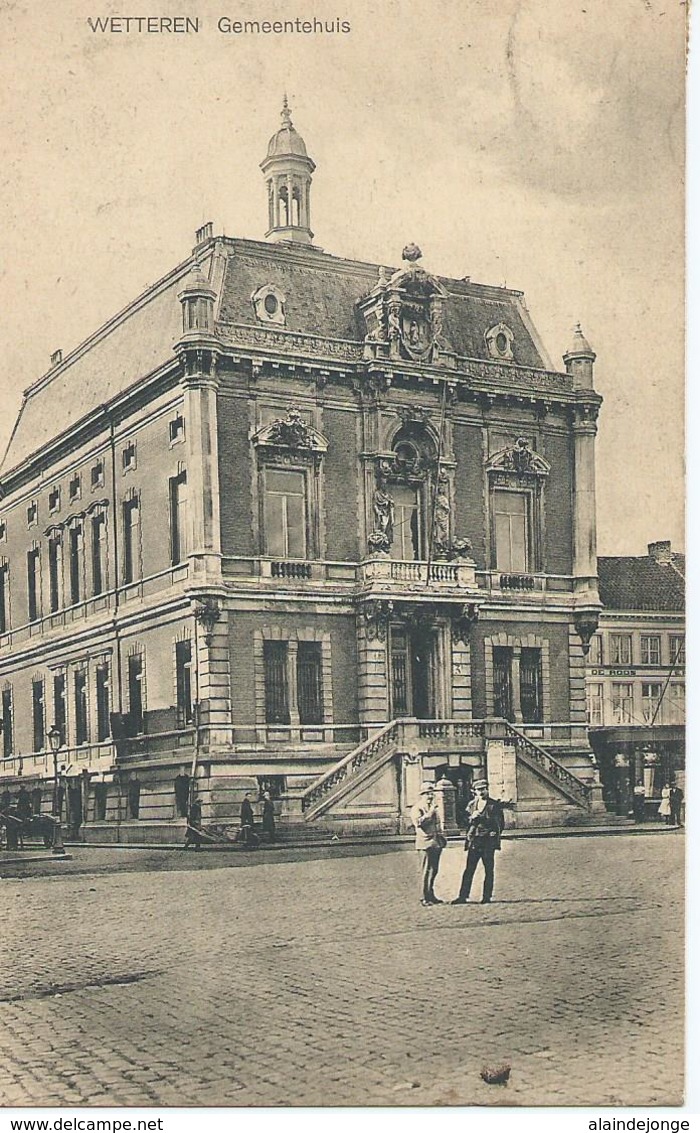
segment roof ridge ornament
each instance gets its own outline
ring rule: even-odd
[[[283,105],[281,113],[282,124],[283,128],[292,128],[293,126],[286,90],[283,96]]]

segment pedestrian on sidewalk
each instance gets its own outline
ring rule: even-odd
[[[671,821],[674,826],[678,827],[682,826],[681,815],[682,817],[682,806],[684,798],[684,792],[676,783],[671,787],[670,794]]]
[[[241,828],[239,836],[244,845],[252,847],[257,847],[259,843],[259,839],[255,831],[255,825],[254,814],[251,799],[251,794],[247,792],[242,802],[240,816]]]
[[[187,850],[192,843],[196,852],[201,848],[202,834],[201,830],[202,808],[201,803],[196,797],[190,806],[187,817],[187,825],[184,845],[183,849]]]
[[[666,783],[663,787],[661,793],[661,799],[658,810],[658,814],[664,821],[666,825],[670,825],[672,820],[671,801],[671,789],[670,784]]]
[[[643,781],[639,780],[635,786],[633,792],[633,808],[634,818],[636,823],[643,823],[645,818],[645,811],[646,795]]]
[[[466,865],[462,878],[458,896],[451,904],[464,904],[468,902],[472,884],[477,866],[481,860],[484,867],[484,880],[482,903],[490,903],[493,894],[495,865],[495,852],[501,848],[501,837],[504,826],[504,818],[502,802],[489,797],[487,780],[483,779],[474,782],[475,797],[467,806],[468,825],[465,845],[467,852]]]
[[[275,810],[273,801],[270,792],[266,790],[262,795],[262,828],[263,834],[266,840],[272,844],[275,840],[276,835],[275,822]]]
[[[443,833],[441,818],[435,801],[434,786],[430,783],[424,783],[421,788],[420,799],[412,811],[412,820],[416,830],[416,849],[420,855],[421,875],[421,906],[431,906],[443,903],[434,895],[434,884],[438,873],[441,853],[447,842]]]

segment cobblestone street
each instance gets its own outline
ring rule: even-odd
[[[2,943],[0,1101],[5,1105],[168,1105],[353,1104],[649,1105],[681,1102],[683,1066],[683,836],[675,833],[507,840],[497,862],[494,905],[419,907],[415,851],[405,848],[278,850],[253,855],[74,848],[74,861],[6,868],[2,888],[6,924]],[[453,844],[445,853],[436,891],[446,901],[456,895],[464,853]],[[508,1086],[488,1086],[479,1077],[483,1065],[512,1064]]]

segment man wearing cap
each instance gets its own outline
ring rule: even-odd
[[[495,852],[501,848],[501,836],[504,825],[503,807],[500,802],[489,797],[487,780],[483,779],[474,782],[475,797],[467,806],[468,825],[465,845],[467,851],[466,866],[464,871],[458,897],[451,903],[456,904],[464,904],[468,902],[471,886],[478,863],[482,860],[484,868],[484,882],[482,903],[489,903],[492,898],[494,883]]]
[[[430,906],[443,903],[435,897],[433,886],[438,872],[441,853],[446,843],[443,833],[441,820],[435,800],[433,783],[424,783],[421,788],[420,799],[412,812],[412,818],[416,831],[416,848],[421,856],[421,905]]]

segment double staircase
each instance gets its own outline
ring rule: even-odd
[[[401,814],[407,810],[406,800],[401,797],[400,757],[415,763],[423,755],[444,754],[466,751],[478,755],[481,767],[487,764],[489,740],[494,739],[515,749],[516,772],[525,768],[541,786],[550,808],[559,803],[559,811],[575,821],[586,821],[592,807],[592,785],[577,777],[541,745],[525,735],[505,720],[472,721],[426,720],[403,718],[387,723],[311,784],[301,795],[301,811],[304,823],[319,823],[332,826],[344,818],[349,818],[353,803],[389,772],[396,787],[396,820],[398,829]],[[371,805],[366,805],[364,822],[372,826]]]

